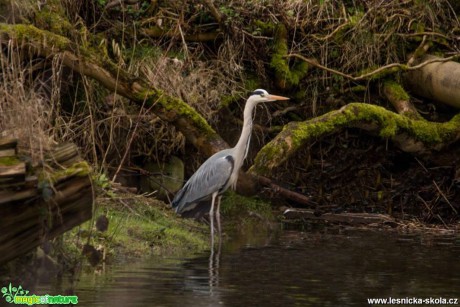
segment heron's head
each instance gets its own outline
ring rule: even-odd
[[[262,89],[256,89],[251,95],[249,99],[254,101],[255,103],[268,102],[272,101],[289,100],[289,98],[281,96],[269,94],[266,90]]]

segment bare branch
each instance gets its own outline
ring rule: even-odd
[[[224,16],[215,6],[213,2],[213,0],[202,0],[205,5],[207,6],[215,20],[220,24],[218,25],[222,25],[223,19],[224,21]]]
[[[343,77],[353,81],[359,81],[369,79],[373,76],[377,75],[389,70],[394,69],[406,71],[416,70],[421,68],[429,64],[439,62],[446,62],[451,61],[460,57],[460,52],[446,58],[439,58],[431,59],[414,66],[408,66],[407,64],[395,63],[389,64],[381,67],[368,73],[363,74],[359,76],[355,76],[341,72],[337,70],[329,68],[320,64],[314,59],[310,59],[298,54],[290,54],[286,56],[300,59],[306,62],[311,65],[321,69]]]

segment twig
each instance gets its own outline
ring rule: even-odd
[[[203,2],[208,8],[216,21],[222,26],[223,16],[220,11],[216,8],[212,0],[202,0]]]
[[[350,23],[347,21],[342,24],[338,26],[330,33],[325,36],[322,37],[318,35],[314,34],[313,33],[312,37],[318,40],[324,41],[329,39],[332,37],[343,28],[348,27]]]
[[[395,35],[402,36],[409,36],[407,37],[414,36],[421,36],[419,35],[428,36],[437,36],[443,38],[447,40],[449,40],[449,37],[440,33],[434,32],[428,32],[424,31],[426,32],[408,33],[395,33]]]
[[[125,161],[129,151],[132,143],[136,135],[136,133],[140,120],[136,121],[136,124],[130,138],[124,154],[116,171],[112,179],[112,182],[116,182],[115,181]],[[144,108],[146,100],[144,98],[144,101],[140,109],[139,114],[139,116],[144,109]],[[145,112],[149,112],[149,111],[152,107],[151,105],[151,107]]]
[[[442,191],[441,190],[435,181],[434,179],[433,181],[432,181],[434,185],[439,193],[443,198],[449,205],[451,207],[455,214],[458,214],[458,212],[453,206]]]
[[[432,181],[438,192],[443,198],[450,206],[455,213],[456,214],[458,214],[457,210],[456,210],[447,198],[435,181],[436,180],[432,180]],[[426,168],[421,162],[419,159],[415,158],[415,159],[424,170],[426,173],[430,173],[429,172]]]
[[[437,62],[447,62],[459,57],[460,53],[456,53],[455,55],[445,58],[437,58],[426,61],[414,66],[408,66],[407,64],[395,63],[389,64],[381,67],[368,73],[363,74],[359,76],[353,76],[349,74],[344,73],[334,69],[329,68],[320,64],[314,59],[309,59],[301,55],[297,54],[290,54],[285,57],[292,57],[300,59],[315,67],[325,70],[332,73],[354,81],[358,81],[367,79],[386,70],[397,68],[401,70],[407,71],[416,70],[421,68],[429,64]]]
[[[257,176],[258,181],[263,185],[268,187],[272,190],[271,191],[278,195],[280,195],[287,199],[289,199],[298,203],[307,206],[312,204],[310,197],[303,194],[292,191],[286,188],[284,188],[276,184],[270,179],[266,177],[262,176],[258,175],[260,176]]]
[[[426,208],[433,217],[433,213],[432,210],[424,199],[417,193],[416,195],[418,199],[420,199],[425,206]]]
[[[272,37],[257,35],[252,34],[243,29],[242,32],[243,33],[255,39],[274,40],[273,39],[273,37]]]
[[[291,106],[287,107],[282,110],[275,111],[272,115],[272,117],[277,117],[282,116],[289,112],[298,111],[299,108],[296,106]]]
[[[415,62],[417,60],[429,50],[430,44],[428,43],[426,43],[427,36],[425,34],[422,39],[422,41],[413,54],[410,58],[407,63],[408,66],[412,66]]]

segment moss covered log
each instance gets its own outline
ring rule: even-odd
[[[439,150],[460,138],[460,115],[454,116],[450,121],[443,123],[432,122],[412,119],[403,115],[397,114],[379,106],[362,103],[351,103],[338,110],[330,112],[322,116],[302,122],[291,122],[270,142],[263,147],[256,157],[254,164],[249,171],[254,174],[267,175],[275,168],[279,166],[297,151],[311,141],[338,131],[344,128],[358,128],[391,140],[404,151],[419,154],[428,153],[432,151]]]
[[[10,40],[16,47],[27,48],[38,55],[47,57],[60,56],[64,65],[84,75],[95,79],[108,89],[117,93],[129,99],[138,105],[150,108],[158,116],[163,120],[172,124],[200,151],[208,156],[215,152],[228,147],[225,142],[196,110],[180,99],[166,94],[161,90],[150,87],[146,81],[131,75],[122,70],[114,63],[103,56],[103,52],[86,47],[80,46],[72,42],[67,38],[48,31],[39,29],[32,25],[16,24],[17,25],[0,24],[0,36],[2,44],[7,44]]]
[[[384,94],[399,114],[409,117],[413,119],[422,120],[423,118],[418,112],[415,107],[410,101],[410,97],[404,89],[400,84],[391,80],[387,80],[389,81],[384,82],[383,89]]]
[[[433,62],[424,66],[417,70],[413,70],[407,73],[405,77],[410,89],[419,95],[452,106],[456,108],[460,108],[460,91],[459,87],[460,73],[460,64],[453,61],[447,61],[445,62]],[[441,60],[443,59],[432,55],[427,55],[419,60],[422,62]]]

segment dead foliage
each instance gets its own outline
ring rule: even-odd
[[[231,140],[239,133],[242,99],[253,89],[263,87],[293,98],[292,105],[264,112],[254,135],[255,144],[262,144],[287,122],[316,116],[352,101],[359,101],[386,104],[379,94],[380,81],[388,77],[399,79],[400,71],[391,71],[360,80],[351,80],[333,72],[339,71],[346,75],[359,76],[392,63],[410,64],[416,52],[430,49],[449,55],[457,54],[460,24],[457,17],[459,8],[447,0],[409,1],[357,1],[242,1],[90,1],[63,1],[65,16],[75,28],[68,34],[72,40],[104,53],[121,70],[125,70],[193,106],[215,127]],[[1,51],[0,128],[4,133],[17,136],[34,152],[55,142],[70,141],[79,144],[85,157],[100,169],[137,168],[146,160],[164,160],[172,154],[183,153],[186,158],[184,137],[145,108],[135,107],[88,78],[65,71],[58,58],[44,59],[22,54],[17,50],[7,49]],[[277,177],[304,193],[315,195],[318,205],[342,210],[358,210],[359,206],[366,211],[410,213],[429,221],[448,221],[448,212],[459,209],[449,202],[457,198],[455,159],[445,165],[436,159],[415,161],[380,141],[352,133],[346,137],[339,135],[314,144],[289,162]],[[39,12],[33,18],[28,5],[22,21],[29,22],[39,19]],[[302,60],[292,54],[302,55],[318,65],[301,66]],[[45,11],[57,3],[49,2],[39,9]],[[411,160],[405,165],[397,161],[401,158]],[[420,216],[415,212],[416,206],[422,207]],[[431,108],[425,117],[434,116]]]

